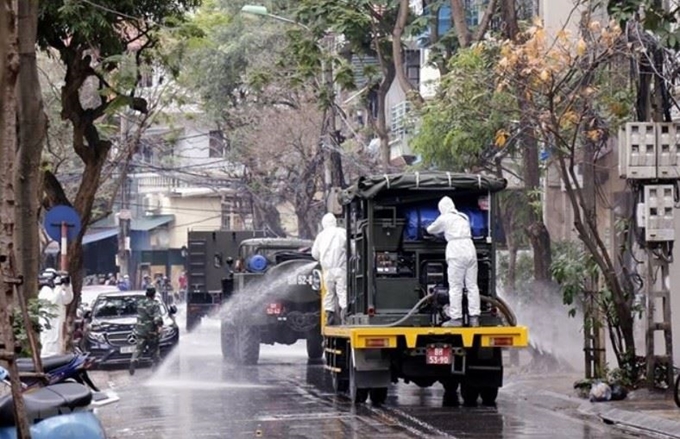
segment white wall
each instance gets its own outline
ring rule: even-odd
[[[160,214],[170,214],[175,215],[175,219],[168,227],[170,248],[180,248],[187,243],[187,234],[189,230],[219,230],[221,227],[221,199],[219,196],[191,197],[172,197],[162,196]]]

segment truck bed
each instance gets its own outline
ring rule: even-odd
[[[480,347],[489,347],[520,348],[528,346],[528,328],[524,326],[469,327],[382,327],[360,326],[339,326],[324,326],[323,331],[324,336],[349,339],[353,348],[358,349],[387,348],[396,348],[398,337],[404,337],[407,348],[417,348],[419,337],[440,336],[450,335],[461,337],[464,349],[473,347],[475,336],[480,336]]]

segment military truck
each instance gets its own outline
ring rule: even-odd
[[[186,327],[189,332],[201,321],[202,317],[218,311],[222,303],[222,282],[228,275],[231,269],[228,262],[237,258],[240,243],[247,239],[267,236],[264,231],[188,231],[187,258],[187,275],[188,279],[187,292],[187,298]]]
[[[281,344],[290,345],[301,339],[306,339],[307,352],[310,359],[320,359],[323,354],[323,341],[320,329],[320,296],[319,287],[313,285],[313,280],[320,277],[312,275],[317,265],[310,254],[313,241],[287,238],[260,238],[244,240],[241,244],[229,278],[224,281],[223,299],[226,303],[221,312],[221,341],[223,357],[226,361],[248,365],[256,364],[259,358],[260,344]]]
[[[458,387],[466,405],[476,405],[481,395],[482,404],[493,405],[503,381],[502,348],[519,348],[528,345],[528,328],[518,325],[512,311],[496,295],[495,245],[493,240],[495,195],[506,187],[506,180],[491,177],[443,172],[422,172],[363,177],[339,195],[348,238],[346,252],[347,256],[348,316],[342,325],[327,325],[322,314],[326,365],[336,392],[348,392],[353,403],[363,403],[369,398],[377,405],[386,401],[389,384],[402,380],[425,388],[440,382],[444,386],[444,404],[458,403]],[[472,238],[477,251],[478,265],[478,284],[482,300],[480,327],[469,327],[469,316],[464,312],[464,327],[441,326],[448,318],[445,310],[449,301],[445,252],[447,243],[443,239],[427,235],[425,228],[439,215],[437,204],[443,196],[451,197],[459,210],[470,218]]]

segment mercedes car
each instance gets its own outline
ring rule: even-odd
[[[86,312],[85,319],[86,323],[82,340],[82,349],[101,361],[98,365],[128,364],[136,347],[137,339],[134,330],[137,318],[137,304],[145,298],[145,291],[136,292],[115,292],[99,294],[92,306],[91,311]],[[160,345],[161,357],[166,355],[179,343],[179,329],[174,317],[177,310],[174,305],[167,306],[157,297],[163,320],[160,337]],[[139,361],[144,362],[151,360],[148,352],[144,352]]]

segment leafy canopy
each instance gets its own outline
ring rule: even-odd
[[[484,42],[471,47],[459,50],[449,61],[449,72],[442,77],[437,96],[426,104],[422,110],[420,127],[410,146],[422,155],[425,162],[443,168],[462,171],[481,164],[500,147],[505,147],[512,120],[517,119],[517,109],[513,96],[496,88],[495,68],[499,55],[498,45]]]

